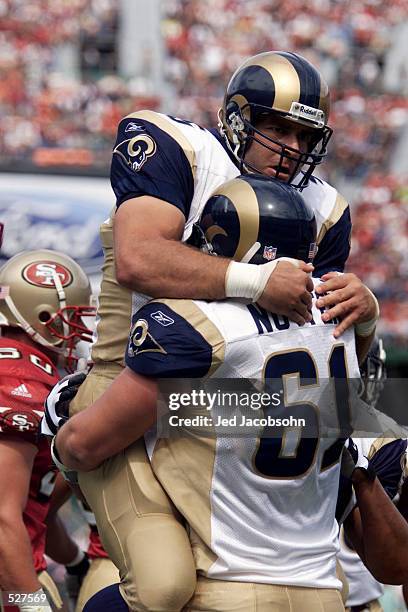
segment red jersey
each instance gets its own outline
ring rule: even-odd
[[[46,530],[45,521],[49,508],[49,499],[54,487],[56,469],[52,461],[47,440],[39,435],[40,424],[43,413],[43,403],[51,388],[57,383],[59,378],[56,368],[49,359],[38,349],[9,338],[0,338],[0,439],[5,438],[25,441],[36,446],[38,451],[34,461],[27,504],[23,517],[30,539],[32,547],[35,570],[39,572],[46,567],[44,556]]]
[[[90,559],[103,558],[109,558],[102,544],[96,525],[91,525],[90,527],[89,544],[88,548],[87,553]]]

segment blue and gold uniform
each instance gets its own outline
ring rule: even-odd
[[[327,383],[332,376],[359,377],[353,330],[348,330],[339,342],[333,336],[333,323],[324,324],[319,309],[313,308],[313,321],[301,327],[287,319],[234,301],[212,302],[181,300],[152,300],[135,315],[126,356],[126,364],[135,372],[160,378],[206,378],[212,381],[211,389],[220,391],[210,409],[208,403],[183,405],[171,413],[171,433],[148,445],[154,472],[187,522],[196,565],[200,577],[197,594],[188,610],[274,610],[316,610],[324,601],[324,610],[341,610],[340,582],[336,575],[336,556],[338,549],[338,529],[335,513],[340,466],[341,447],[331,437],[311,438],[309,427],[314,423],[320,432],[324,426],[323,411],[338,402],[337,392],[329,392]],[[223,379],[258,380],[262,379],[282,393],[271,407],[243,410],[239,400],[228,403],[232,387],[222,396]],[[267,437],[263,417],[305,418],[306,426],[300,428],[293,423],[280,429],[279,437]],[[187,418],[202,417],[191,424]],[[251,398],[256,399],[260,393],[253,392]],[[209,600],[210,583],[214,590]]]
[[[160,560],[163,578],[166,573],[163,550],[170,550],[171,557],[167,566],[180,572],[167,582],[180,585],[181,596],[164,610],[175,610],[194,588],[194,577],[186,568],[191,560],[187,555],[176,567],[173,562],[173,551],[187,545],[184,529],[178,524],[166,533],[166,525],[174,524],[174,507],[155,478],[147,461],[143,441],[138,441],[125,456],[111,458],[101,469],[79,475],[80,483],[96,515],[104,546],[120,569],[124,595],[129,604],[137,609],[162,609],[155,598],[159,593],[155,572],[149,572],[148,567],[156,567]],[[240,175],[239,164],[217,131],[204,129],[193,123],[151,111],[141,111],[127,116],[120,122],[112,157],[111,180],[119,208],[126,200],[146,195],[161,199],[177,207],[186,218],[182,240],[187,241],[209,197],[222,183]],[[70,406],[72,415],[95,401],[122,369],[132,315],[148,301],[148,297],[121,287],[116,280],[113,244],[114,209],[111,216],[101,227],[101,238],[105,255],[96,329],[96,341],[92,349],[93,369]],[[349,253],[351,225],[348,204],[336,190],[324,181],[312,177],[301,193],[316,215],[319,250],[314,262],[316,273],[320,275],[331,270],[342,271]],[[139,535],[132,541],[122,542],[112,525],[112,515],[120,512],[125,524],[134,524],[141,516]],[[122,477],[128,480],[129,499],[121,499],[121,507],[117,508],[116,485]],[[147,527],[148,517],[153,517],[152,523],[158,524],[158,516],[164,517],[159,530]],[[104,505],[97,511],[95,504],[104,490]],[[140,601],[140,584],[143,588],[144,604]],[[153,559],[146,558],[150,551]]]

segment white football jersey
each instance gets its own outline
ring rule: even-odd
[[[329,407],[336,417],[336,392],[332,378],[359,377],[353,331],[349,330],[337,341],[333,336],[334,323],[323,324],[320,310],[313,307],[313,322],[300,327],[286,318],[267,313],[255,306],[229,301],[211,303],[185,300],[154,300],[142,308],[134,318],[126,359],[127,365],[138,373],[178,379],[177,390],[189,389],[186,378],[207,378],[209,393],[216,393],[202,405],[171,406],[169,434],[149,446],[152,465],[157,477],[189,524],[191,540],[198,570],[210,578],[228,580],[340,589],[342,585],[336,576],[336,556],[338,549],[338,527],[335,516],[342,444],[331,437],[306,437],[309,426],[323,427],[321,409]],[[271,403],[261,410],[256,388],[231,403],[227,393],[239,390],[248,378],[256,381],[267,380]],[[269,437],[275,426],[279,437]]]
[[[120,122],[112,159],[111,174],[111,183],[117,198],[117,207],[128,199],[144,195],[149,195],[166,201],[178,208],[185,217],[183,242],[190,237],[194,223],[198,220],[206,203],[215,190],[223,183],[238,176],[240,172],[236,161],[228,150],[223,139],[216,130],[207,130],[191,122],[151,111],[140,111],[127,116]],[[113,214],[101,227],[101,240],[104,250],[105,258],[97,318],[96,341],[92,349],[92,358],[95,363],[113,362],[122,365],[132,314],[148,301],[148,297],[120,286],[116,280],[113,247]],[[351,227],[348,203],[334,188],[320,179],[312,177],[302,194],[309,206],[314,210],[317,223],[317,242],[319,249],[314,261],[317,276],[332,270],[342,271],[348,255]],[[157,253],[159,259],[163,253]]]

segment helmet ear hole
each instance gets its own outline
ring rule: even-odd
[[[44,323],[48,322],[51,318],[51,314],[47,311],[41,311],[38,316],[39,320],[43,323]]]

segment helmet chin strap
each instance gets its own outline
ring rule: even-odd
[[[14,303],[11,297],[7,296],[5,299],[7,305],[13,315],[20,325],[23,330],[36,342],[41,345],[46,347],[58,353],[62,353],[64,349],[60,349],[52,345],[46,340],[26,321],[17,308]]]
[[[256,241],[252,246],[245,254],[240,261],[242,263],[248,263],[256,253],[259,249],[261,246],[260,242]]]
[[[29,324],[16,307],[10,295],[8,295],[5,300],[8,307],[24,331],[37,343],[61,355],[66,355],[67,353],[66,349],[57,347],[53,345],[44,338]],[[62,309],[66,307],[66,295],[59,277],[55,270],[52,271],[52,276],[57,293],[59,302],[59,309]],[[66,338],[69,334],[69,325],[62,319],[63,333]]]

